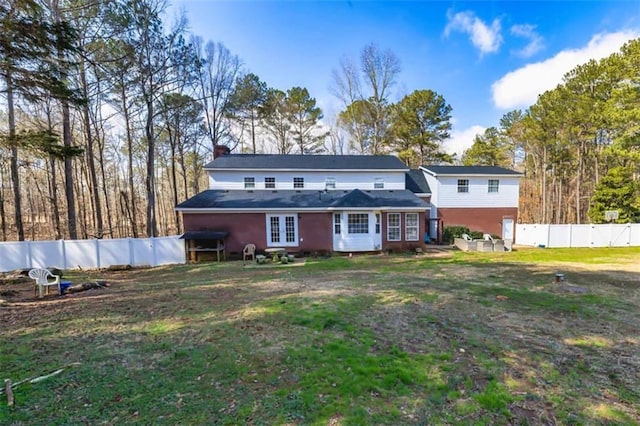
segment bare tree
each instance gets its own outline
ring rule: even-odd
[[[338,69],[332,72],[333,82],[332,92],[341,100],[345,109],[339,114],[341,126],[348,132],[352,139],[352,145],[356,147],[363,153],[380,153],[389,142],[390,108],[389,92],[397,82],[397,77],[401,71],[400,60],[391,50],[381,50],[374,44],[369,44],[363,48],[360,57],[360,64],[358,68],[355,62],[347,58],[343,58]]]
[[[205,112],[205,126],[213,149],[216,145],[227,142],[232,139],[229,132],[229,123],[227,116],[229,100],[241,68],[240,59],[229,51],[223,43],[208,42],[202,48],[202,39],[194,36],[193,43],[199,56],[198,81],[200,95]]]

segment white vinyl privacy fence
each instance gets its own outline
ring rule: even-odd
[[[617,247],[640,246],[640,223],[632,224],[567,224],[561,225],[539,224],[516,224],[516,243],[522,245],[554,248],[565,247]]]
[[[74,240],[8,242],[0,242],[0,273],[20,269],[55,267],[62,269],[95,268],[104,268],[112,265],[155,266],[170,264],[180,264],[186,262],[184,241],[177,236],[171,237],[111,239]]]

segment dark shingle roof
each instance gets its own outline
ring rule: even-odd
[[[407,190],[381,190],[363,191],[357,189],[350,191],[297,191],[293,190],[279,191],[258,191],[236,190],[231,191],[219,190],[206,190],[176,206],[177,210],[188,209],[256,209],[269,210],[276,209],[317,208],[321,210],[331,208],[351,208],[366,207],[374,208],[385,207],[408,208],[428,208],[428,204]]]
[[[237,169],[241,170],[256,169],[279,169],[302,170],[407,170],[407,166],[394,156],[382,155],[375,156],[369,155],[282,155],[260,154],[232,154],[219,157],[206,165],[204,169]]]
[[[425,178],[422,170],[418,169],[411,169],[405,176],[405,188],[410,191],[414,193],[421,194],[431,194],[430,188]]]
[[[501,167],[495,166],[456,166],[434,165],[421,166],[423,168],[435,175],[509,175],[516,176],[521,175],[523,173]]]

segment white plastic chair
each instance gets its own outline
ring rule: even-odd
[[[251,257],[253,261],[254,260],[256,259],[255,255],[256,247],[254,244],[246,244],[243,250],[243,263],[245,263],[247,259]]]
[[[60,292],[60,276],[52,274],[48,269],[35,268],[29,271],[29,277],[36,281],[36,287],[34,291],[34,296],[36,290],[39,297],[43,297],[46,291],[47,295],[49,292],[49,287],[53,286],[57,286],[59,294]],[[53,281],[49,281],[50,277],[54,279]]]

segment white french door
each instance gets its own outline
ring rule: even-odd
[[[283,247],[298,246],[298,228],[297,215],[272,215],[270,214],[266,216],[267,242],[267,246],[274,247]]]

